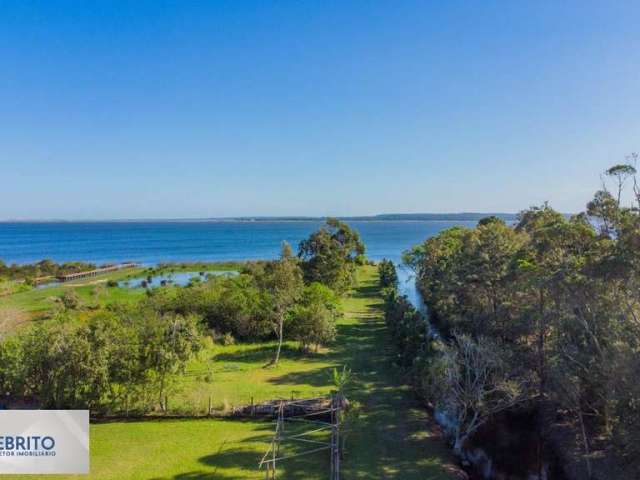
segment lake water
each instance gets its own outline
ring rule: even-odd
[[[231,276],[238,275],[238,272],[232,271],[210,271],[198,272],[194,271],[186,272],[168,272],[144,277],[137,277],[133,279],[120,281],[118,286],[128,288],[139,288],[145,286],[152,288],[161,286],[167,284],[182,286],[186,286],[195,279],[202,281],[206,281],[211,276]]]
[[[131,261],[152,265],[161,262],[242,260],[253,259],[271,259],[278,256],[281,242],[286,239],[295,249],[298,243],[321,225],[321,221],[199,222],[31,222],[0,223],[0,259],[6,263],[30,263],[46,258],[59,262],[72,261],[86,261],[100,264]],[[475,221],[350,221],[349,225],[358,231],[367,247],[367,256],[374,260],[389,259],[400,264],[402,252],[444,229],[457,225],[474,226]],[[399,272],[403,289],[413,300],[417,299],[410,272],[401,268]]]

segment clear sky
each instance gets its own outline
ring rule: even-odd
[[[72,219],[197,217],[255,215],[347,215],[398,212],[515,211],[546,200],[563,212],[579,211],[599,184],[598,173],[640,147],[640,1],[605,1],[299,1],[53,1],[4,1],[0,1],[0,218],[63,218]]]

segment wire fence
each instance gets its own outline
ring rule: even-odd
[[[291,390],[282,392],[278,395],[269,395],[265,393],[259,395],[249,394],[245,396],[246,400],[242,401],[230,401],[224,396],[209,392],[179,391],[166,393],[159,399],[155,396],[128,400],[124,399],[107,411],[92,411],[92,416],[96,418],[112,419],[121,418],[146,418],[170,417],[191,418],[241,416],[250,416],[241,413],[253,411],[258,416],[264,416],[265,410],[258,407],[281,401],[287,401],[290,405],[305,394],[303,402],[315,398],[328,398],[326,391],[319,390],[315,391],[303,391]]]
[[[339,480],[340,476],[340,439],[339,441],[342,402],[334,395],[324,398],[329,407],[305,413],[288,415],[287,412],[295,412],[297,407],[305,408],[310,401],[322,399],[282,400],[278,403],[275,431],[269,446],[258,464],[258,469],[265,469],[265,480],[276,480],[279,466],[284,462],[289,462],[303,458],[324,455],[316,460],[329,463],[329,480]]]

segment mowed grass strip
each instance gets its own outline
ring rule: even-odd
[[[211,386],[218,395],[240,402],[250,395],[267,398],[290,395],[292,389],[302,395],[331,390],[330,374],[333,368],[348,364],[355,377],[348,396],[361,404],[361,414],[348,437],[342,468],[342,479],[436,480],[454,478],[447,472],[451,458],[446,446],[430,427],[431,423],[426,413],[415,399],[409,387],[403,384],[401,372],[392,364],[393,353],[387,342],[375,267],[366,266],[358,270],[358,286],[343,302],[345,315],[338,325],[338,338],[331,348],[308,357],[300,356],[292,343],[288,344],[283,361],[277,368],[261,368],[271,356],[273,343],[212,347],[210,360],[199,360],[190,368],[199,369],[202,362],[210,362],[215,371]],[[264,473],[257,470],[257,464],[268,445],[273,429],[273,423],[217,419],[185,420],[157,420],[96,424],[91,426],[91,479],[161,479],[182,480],[205,479],[263,479]],[[329,459],[327,451],[282,462],[277,477],[287,480],[311,480],[328,478]],[[197,375],[182,379],[184,389],[198,388]],[[75,478],[71,476],[30,477],[28,478]],[[284,447],[287,452],[299,452],[295,447]]]

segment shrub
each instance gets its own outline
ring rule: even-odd
[[[295,308],[290,318],[292,337],[300,342],[302,351],[309,351],[311,346],[315,345],[316,351],[320,345],[333,341],[336,333],[335,322],[340,313],[339,308],[339,301],[335,293],[328,286],[315,282],[305,288],[302,300]]]
[[[81,302],[79,297],[74,290],[67,290],[60,298],[60,300],[65,309],[72,310],[76,309],[80,306]]]
[[[392,261],[383,259],[378,266],[379,283],[382,288],[389,288],[387,287],[397,288],[398,284],[398,278],[395,266]]]
[[[267,304],[264,292],[258,288],[252,275],[240,275],[236,277],[216,277],[207,282],[196,284],[189,288],[164,289],[156,292],[154,296],[149,298],[148,305],[155,310],[161,312],[172,312],[183,314],[194,313],[203,317],[209,328],[219,334],[229,333],[235,338],[241,340],[253,340],[266,338],[272,331],[268,322]]]

